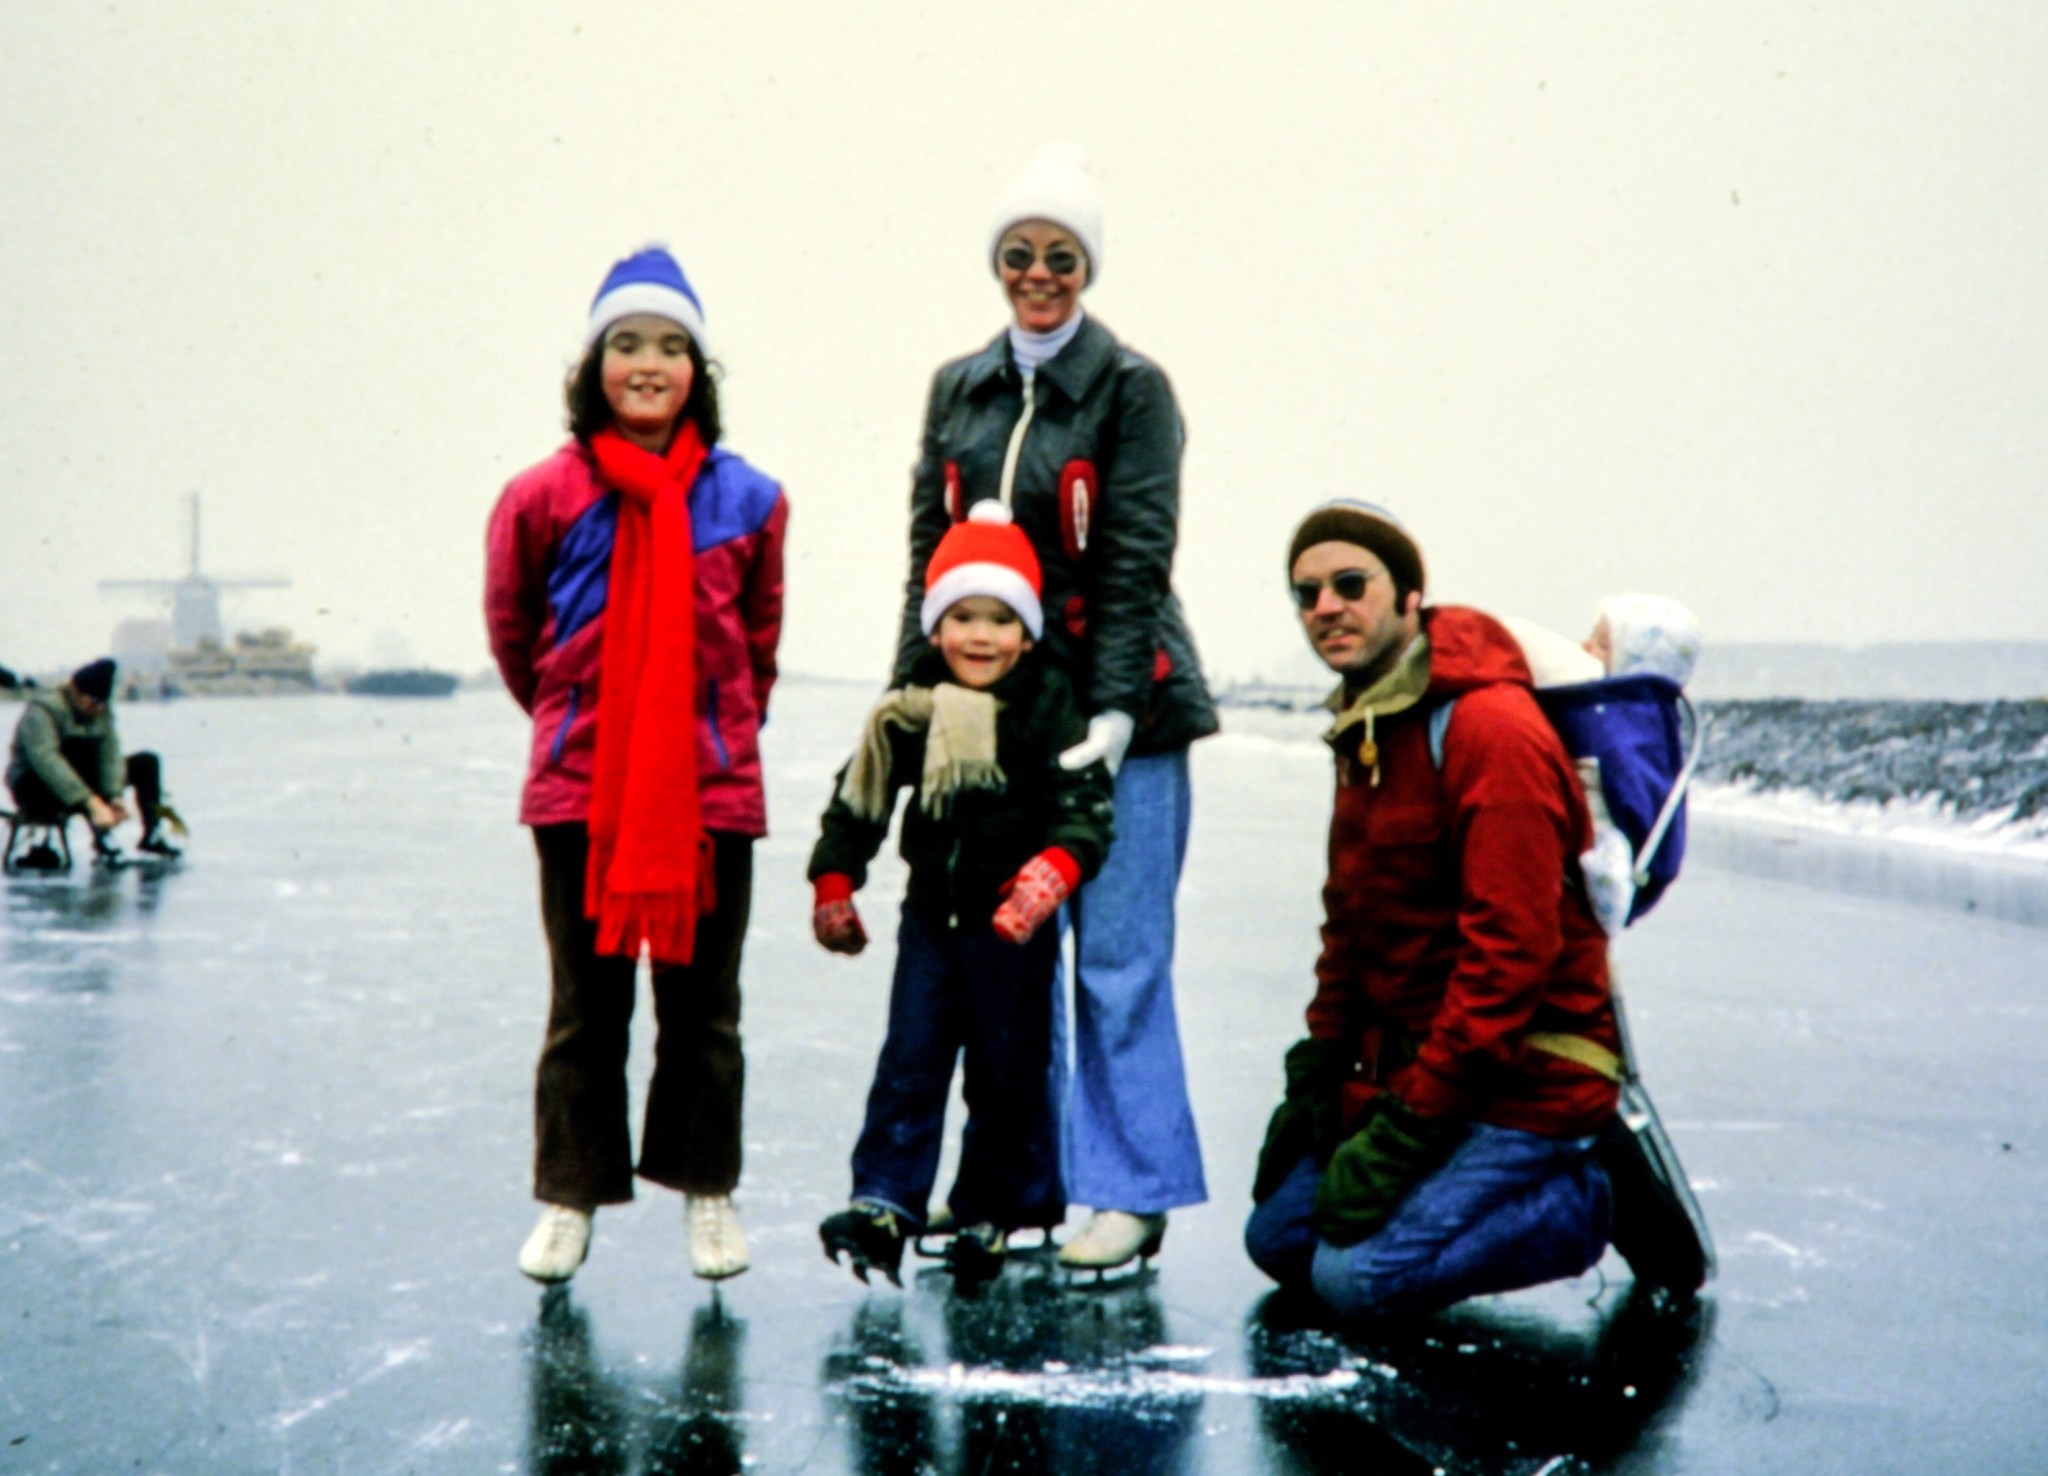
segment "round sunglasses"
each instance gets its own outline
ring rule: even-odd
[[[1349,569],[1336,572],[1326,580],[1298,580],[1290,585],[1295,602],[1301,611],[1308,612],[1315,608],[1325,587],[1333,590],[1339,599],[1347,603],[1355,602],[1363,597],[1372,579],[1387,571]]]
[[[1056,245],[1043,252],[1043,259],[1048,271],[1057,276],[1068,276],[1079,270],[1083,258],[1071,247]],[[1040,258],[1038,252],[1028,244],[1014,243],[1001,250],[1000,259],[1005,267],[1019,273],[1028,271]]]

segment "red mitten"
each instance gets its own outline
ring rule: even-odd
[[[814,884],[813,931],[818,943],[828,951],[855,956],[864,949],[868,939],[852,900],[853,890],[851,879],[842,874],[828,873],[817,878]]]
[[[1012,943],[1023,944],[1046,922],[1080,883],[1080,866],[1063,848],[1051,847],[1028,860],[1002,889],[1003,902],[992,918],[993,931]]]

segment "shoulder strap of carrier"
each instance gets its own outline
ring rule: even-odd
[[[1440,773],[1443,767],[1445,735],[1458,699],[1454,696],[1442,702],[1431,712],[1428,723],[1428,747],[1433,767]]]

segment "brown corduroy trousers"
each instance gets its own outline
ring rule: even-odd
[[[594,923],[582,914],[588,837],[583,824],[534,826],[539,857],[541,909],[552,961],[551,1005],[535,1092],[535,1196],[542,1201],[586,1210],[633,1199],[633,1176],[626,1069],[638,967],[633,960],[596,954]],[[740,962],[750,906],[752,838],[713,831],[716,908],[699,919],[690,965],[655,965],[651,970],[656,1027],[653,1074],[647,1097],[638,1174],[645,1179],[686,1193],[727,1194],[739,1180],[744,1063],[740,1035]]]

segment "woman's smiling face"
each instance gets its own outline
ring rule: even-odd
[[[1033,220],[1018,223],[1003,233],[996,252],[997,272],[1019,328],[1041,334],[1061,327],[1072,317],[1089,276],[1087,255],[1070,230],[1049,221]],[[1053,269],[1071,262],[1071,270],[1062,273]]]

